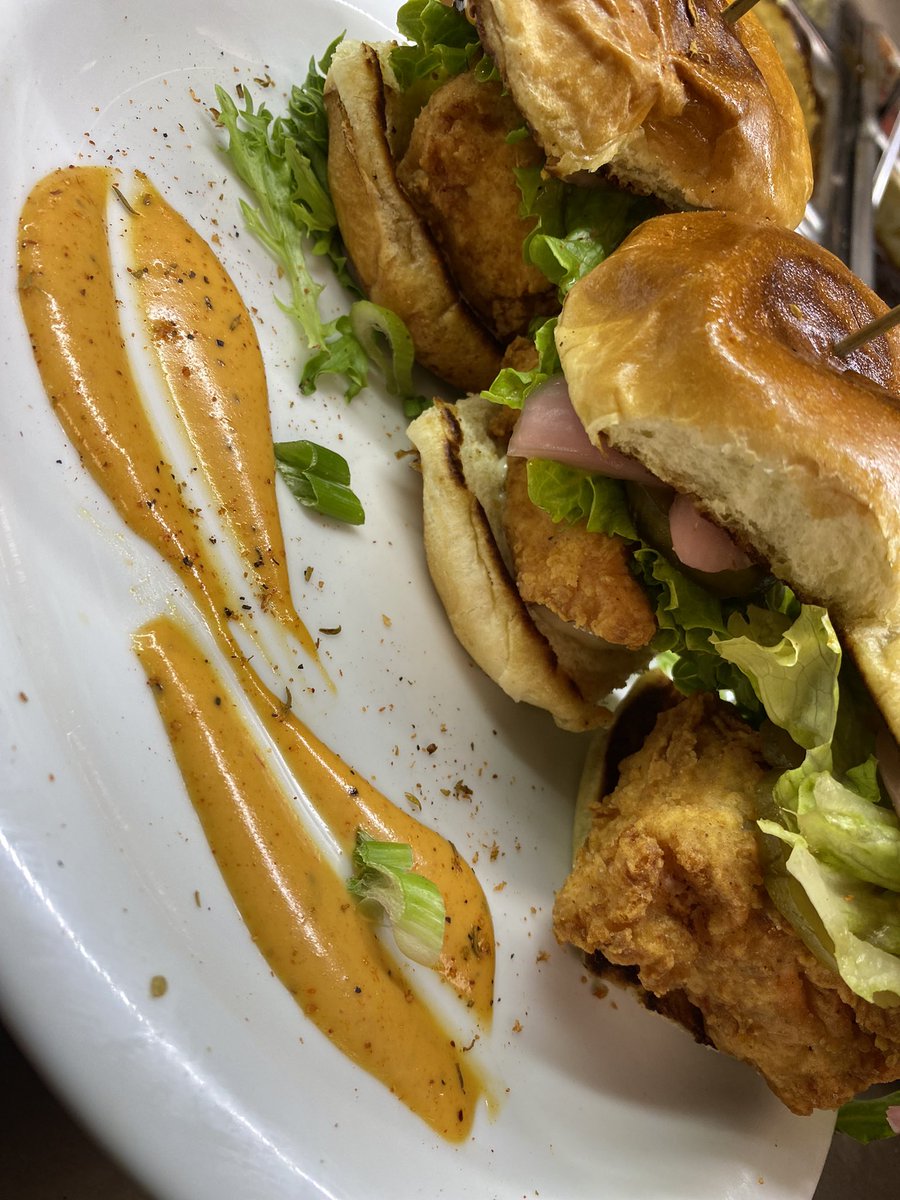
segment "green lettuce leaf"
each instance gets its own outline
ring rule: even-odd
[[[655,655],[666,655],[668,674],[679,691],[687,695],[697,692],[714,692],[731,701],[746,720],[755,726],[762,719],[762,708],[749,681],[740,669],[723,659],[716,651],[713,639],[715,634],[724,632],[726,627],[726,605],[681,571],[656,549],[642,544],[634,551],[634,562],[654,604],[658,630],[652,645]]]
[[[836,869],[814,856],[802,834],[789,831],[776,821],[763,820],[759,822],[761,831],[784,842],[791,848],[786,863],[787,872],[799,882],[821,921],[832,943],[834,958],[841,976],[854,992],[870,1002],[883,1005],[900,1004],[900,906],[894,893],[860,881],[857,877]]]
[[[435,90],[444,82],[467,69],[482,56],[477,30],[455,6],[446,6],[438,0],[410,0],[399,9],[397,16],[398,31],[413,44],[397,46],[391,53],[390,64],[400,90],[405,92],[416,85],[425,84],[428,92]]]
[[[801,764],[797,767],[784,772],[776,781],[773,788],[773,798],[777,807],[779,819],[790,829],[797,831],[796,816],[799,806],[799,799],[801,790],[807,781],[822,773],[830,773],[833,769],[833,758],[831,746],[827,744],[807,751]]]
[[[548,514],[555,523],[563,522],[570,524],[584,521],[589,531],[621,536],[633,541],[637,536],[623,489],[619,482],[610,478],[577,470],[554,461],[532,459],[527,462],[528,493],[532,502]]]
[[[539,167],[517,169],[515,173],[521,194],[520,215],[535,218],[534,227],[523,242],[523,258],[538,268],[559,288],[561,298],[573,284],[611,253],[631,230],[658,211],[657,202],[608,187],[578,187],[550,177]],[[489,388],[482,394],[486,399],[520,409],[529,395],[552,375],[561,371],[554,335],[557,317],[538,323],[532,334],[539,357],[538,366],[531,371],[503,368]]]
[[[658,631],[651,646],[656,655],[667,654],[668,672],[677,688],[686,694],[698,691],[726,692],[746,718],[757,723],[763,712],[748,680],[739,669],[721,658],[711,640],[713,632],[726,633],[723,603],[673,565],[661,552],[639,540],[622,482],[544,460],[530,460],[527,467],[529,496],[536,505],[548,513],[554,521],[584,522],[589,531],[621,536],[633,545],[633,566],[654,605]]]
[[[838,1111],[836,1129],[864,1144],[890,1137],[897,1136],[895,1130],[888,1122],[888,1109],[900,1108],[900,1089],[891,1093],[877,1097],[853,1100],[842,1106]]]
[[[874,803],[882,803],[882,797],[878,779],[878,762],[874,755],[870,755],[864,762],[846,771],[846,779],[856,794]]]
[[[670,636],[660,639],[672,644],[665,647],[703,652],[715,659],[708,636],[714,631],[725,629],[722,605],[717,598],[681,571],[656,549],[642,544],[634,553],[635,561],[649,591],[656,596],[657,620],[661,631],[678,635],[674,642]]]
[[[523,250],[525,260],[536,266],[565,294],[571,286],[607,257],[635,227],[659,211],[659,204],[652,198],[636,196],[611,186],[578,187],[550,176],[539,166],[516,169],[516,176],[522,198],[520,212],[522,216],[536,218],[535,226],[525,239]]]
[[[834,734],[838,704],[838,674],[841,662],[841,648],[826,610],[816,606],[804,605],[799,616],[778,638],[778,614],[754,609],[747,617],[736,614],[729,620],[728,637],[715,636],[713,642],[722,657],[738,666],[747,677],[772,722],[788,731],[796,743],[807,750],[830,742]]]
[[[894,892],[900,892],[900,820],[893,809],[862,796],[838,780],[829,772],[823,771],[806,778],[799,790],[796,818],[797,829],[817,859],[856,878]]]
[[[541,322],[532,333],[538,356],[538,365],[530,371],[522,371],[512,368],[502,368],[489,389],[480,393],[485,399],[520,410],[528,396],[552,376],[562,371],[555,341],[555,330],[558,318],[552,317]]]

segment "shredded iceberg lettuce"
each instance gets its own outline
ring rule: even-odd
[[[846,756],[854,739],[862,742],[858,712],[842,719],[841,648],[825,608],[802,604],[798,617],[777,641],[753,641],[753,621],[740,629],[733,619],[728,628],[739,635],[730,639],[712,638],[718,652],[743,668],[770,721],[787,732],[806,753],[801,765],[780,775],[772,791],[777,819],[760,819],[760,831],[785,843],[791,852],[770,858],[773,871],[786,871],[801,887],[827,935],[828,950],[842,979],[854,992],[870,1002],[889,1006],[900,1002],[900,821],[893,808],[882,802],[874,760],[867,745],[859,744],[857,764],[844,768],[836,765],[833,748],[838,732],[840,752]],[[780,903],[786,893],[769,878],[771,896],[788,920],[794,916],[793,906]]]

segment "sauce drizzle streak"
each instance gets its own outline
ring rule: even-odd
[[[384,948],[304,824],[295,802],[300,792],[346,853],[359,827],[380,838],[409,842],[417,870],[434,880],[445,898],[448,922],[438,971],[484,1026],[490,1024],[495,956],[490,912],[478,880],[450,842],[413,819],[360,777],[272,695],[241,652],[232,634],[229,595],[207,553],[208,532],[185,501],[131,372],[119,323],[106,217],[113,176],[107,168],[83,167],[54,172],[36,185],[23,207],[19,237],[19,296],[40,373],[54,410],[89,471],[130,529],[174,567],[236,679],[238,696],[251,705],[263,734],[253,733],[240,704],[187,628],[170,617],[156,617],[133,639],[196,812],[227,885],[255,943],[308,1017],[351,1059],[380,1080],[436,1131],[455,1141],[467,1135],[482,1088],[477,1074]],[[198,235],[143,177],[129,232],[138,301],[159,366],[193,451],[257,590],[260,604],[314,653],[314,646],[291,601],[277,506],[264,368],[252,323],[230,278]],[[271,755],[280,757],[298,788],[290,795]]]
[[[140,309],[174,404],[205,478],[209,481],[248,570],[255,580],[260,606],[299,638],[307,653],[313,653],[312,641],[291,603],[285,551],[275,496],[275,467],[265,371],[253,324],[237,289],[210,247],[142,175],[140,192],[134,206],[139,218],[129,221],[129,246]]]

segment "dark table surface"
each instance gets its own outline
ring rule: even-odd
[[[7,1097],[13,1098],[0,1125],[0,1194],[10,1200],[152,1200],[148,1193],[135,1183],[80,1127],[44,1084],[6,1031],[0,1026],[0,1074]],[[900,1195],[900,1137],[864,1148],[842,1135],[836,1133],[815,1200],[897,1200]],[[632,1197],[628,1200],[656,1200],[649,1197]]]

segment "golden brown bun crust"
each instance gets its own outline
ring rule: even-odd
[[[505,462],[485,430],[493,406],[477,397],[468,397],[454,407],[439,401],[411,424],[408,436],[419,451],[423,481],[424,543],[430,574],[457,638],[480,668],[513,699],[547,709],[561,727],[578,731],[597,727],[610,720],[610,712],[584,697],[533,620],[508,571],[494,530],[498,528]],[[608,679],[599,694],[604,697],[612,684]]]
[[[832,255],[797,235],[720,212],[666,215],[643,224],[612,256],[570,290],[557,330],[557,341],[574,408],[594,440],[603,430],[615,446],[637,458],[672,486],[686,492],[807,600],[828,605],[896,735],[900,730],[900,504],[900,330],[873,339],[841,361],[831,350],[832,343],[885,312],[887,307]]]
[[[752,13],[732,25],[722,21],[718,0],[474,0],[475,17],[483,43],[495,61],[513,97],[548,156],[551,171],[564,177],[605,167],[615,177],[643,191],[651,191],[676,208],[710,208],[741,212],[793,228],[800,222],[812,188],[811,159],[802,111],[771,39]]]
[[[461,300],[429,233],[400,188],[385,130],[382,76],[376,48],[357,42],[343,42],[337,49],[324,86],[329,126],[328,180],[342,237],[364,292],[373,301],[400,315],[408,327],[419,362],[460,390],[479,390],[491,384],[500,367],[501,349]]]

